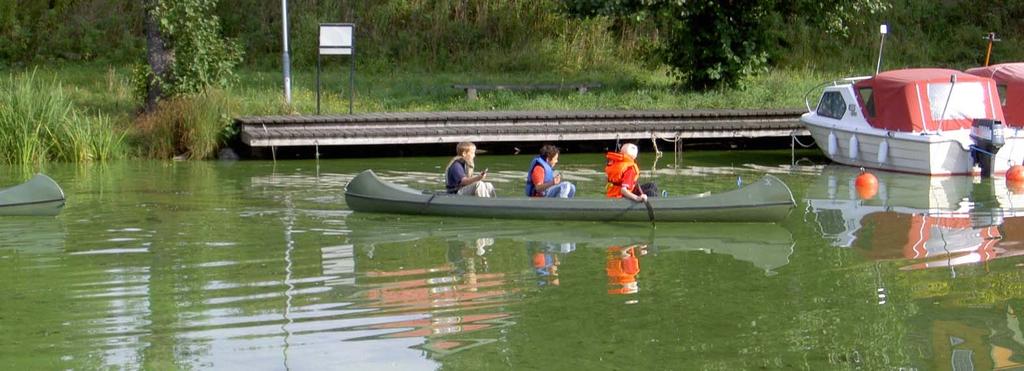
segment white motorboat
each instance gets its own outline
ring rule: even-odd
[[[816,107],[800,117],[828,159],[841,164],[901,172],[936,175],[1003,174],[1012,166],[1024,160],[1024,128],[1003,126],[1004,117],[995,80],[948,69],[906,69],[882,72],[874,76],[842,80],[825,87]]]

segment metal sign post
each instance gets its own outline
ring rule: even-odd
[[[321,56],[326,55],[349,55],[350,64],[349,109],[349,114],[353,114],[354,86],[355,67],[354,38],[354,31],[355,25],[351,23],[321,23],[319,26],[319,45],[317,63],[317,114],[320,115],[320,97],[321,85],[320,81],[321,63]]]
[[[292,101],[291,96],[291,83],[290,64],[288,30],[287,0],[282,0],[282,33],[283,45],[282,62],[284,82],[284,86],[285,100],[288,105],[291,105]]]

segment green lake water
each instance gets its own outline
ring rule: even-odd
[[[620,223],[513,221],[379,215],[350,212],[344,202],[344,186],[360,169],[373,168],[386,179],[419,188],[441,189],[441,157],[259,162],[128,162],[86,166],[48,165],[46,171],[66,189],[68,204],[57,218],[0,217],[0,362],[2,369],[341,369],[345,370],[802,369],[995,369],[1024,365],[1024,337],[1018,317],[1024,301],[1024,195],[1000,181],[879,174],[882,187],[865,201],[851,187],[854,169],[808,164],[790,168],[790,151],[741,151],[737,152],[685,152],[678,163],[669,152],[655,165],[646,153],[642,166],[669,195],[730,190],[770,172],[791,185],[797,205],[783,222],[772,224],[734,224]],[[578,197],[599,197],[603,191],[602,154],[563,154],[559,168],[578,188]],[[519,195],[529,156],[480,155],[476,160],[503,195]],[[27,174],[0,167],[0,184],[17,184]]]

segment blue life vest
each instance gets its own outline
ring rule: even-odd
[[[526,183],[525,192],[527,197],[535,197],[536,187],[532,182],[532,178],[531,176],[534,168],[539,165],[544,169],[544,183],[549,183],[553,181],[554,173],[552,168],[542,156],[539,155],[533,159],[528,169],[526,177]]]

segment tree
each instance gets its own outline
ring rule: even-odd
[[[654,52],[656,58],[670,67],[672,74],[686,87],[701,90],[739,85],[743,78],[767,66],[769,54],[767,47],[771,34],[772,16],[779,15],[785,17],[797,15],[803,10],[822,8],[824,1],[801,0],[793,2],[767,0],[562,0],[567,13],[583,17],[603,16],[620,17],[632,17],[638,20],[653,22],[663,36]],[[828,2],[830,8],[851,9],[858,11],[844,14],[834,14],[811,21],[821,23],[828,31],[845,32],[847,24],[863,11],[874,12],[885,8],[885,0],[835,0]]]
[[[144,30],[147,48],[146,53],[149,70],[145,74],[145,90],[144,107],[147,112],[154,110],[159,99],[164,96],[163,82],[172,80],[171,72],[174,61],[173,50],[167,48],[164,36],[160,26],[158,11],[160,0],[145,0]]]
[[[212,87],[224,87],[234,76],[233,68],[242,60],[242,49],[234,42],[220,36],[220,23],[218,17],[212,15],[216,6],[216,0],[145,0],[144,32],[146,36],[148,65],[141,80],[145,87],[145,107],[147,111],[153,110],[160,98],[198,93]]]

